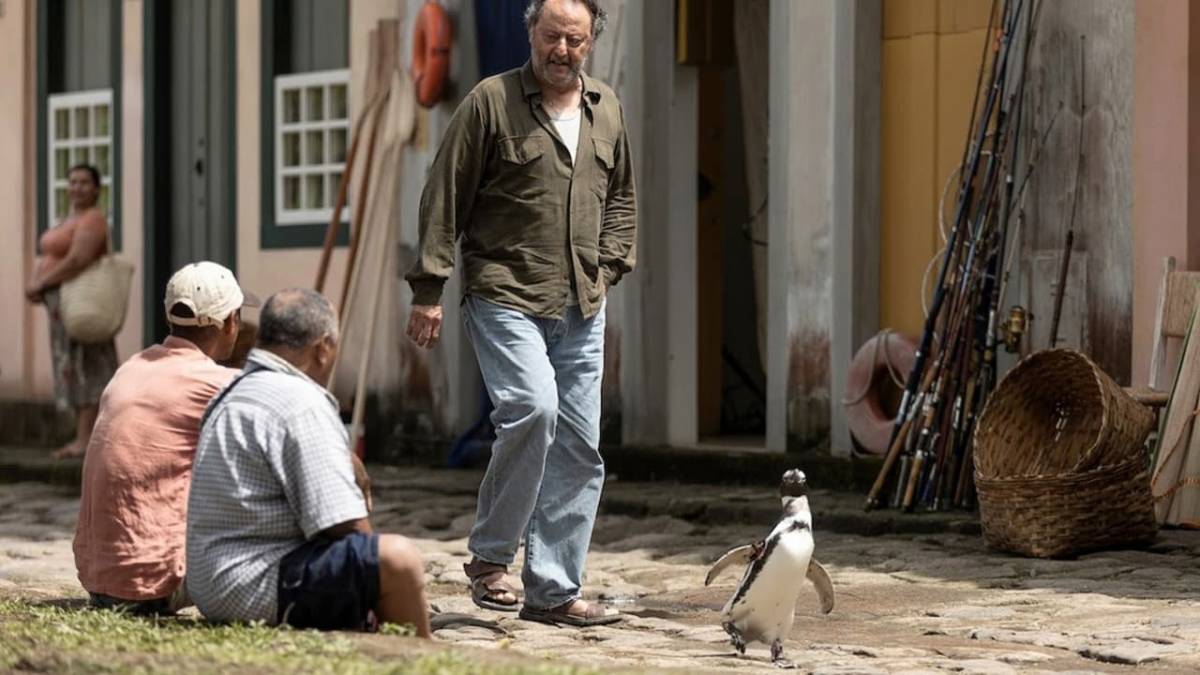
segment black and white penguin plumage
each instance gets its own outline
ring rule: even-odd
[[[822,614],[831,612],[834,605],[834,592],[830,576],[813,556],[812,519],[808,501],[808,489],[805,474],[796,468],[785,472],[780,485],[783,515],[772,531],[764,540],[736,548],[723,555],[711,568],[704,583],[709,586],[723,570],[735,564],[748,564],[740,583],[722,611],[722,626],[729,633],[732,643],[739,653],[744,654],[747,643],[759,642],[770,646],[772,661],[777,665],[788,665],[782,659],[783,641],[791,631],[797,599],[806,579],[814,585],[820,599]]]

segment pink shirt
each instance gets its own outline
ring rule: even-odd
[[[239,372],[218,365],[189,341],[172,336],[130,358],[117,371],[101,396],[98,418],[85,456],[79,517],[73,548],[79,580],[86,591],[127,600],[147,600],[169,596],[183,580],[186,513],[189,485],[201,418],[209,400]]]

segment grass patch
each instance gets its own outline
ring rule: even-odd
[[[282,629],[259,624],[215,624],[188,618],[138,618],[114,611],[68,608],[52,604],[0,599],[0,671],[23,670],[42,672],[223,672],[398,673],[421,675],[511,674],[580,675],[593,671],[549,664],[488,663],[486,651],[463,654],[409,642],[411,654],[400,653],[383,660],[366,655],[349,635]],[[398,650],[404,650],[404,642],[397,641]]]

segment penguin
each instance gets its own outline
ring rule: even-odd
[[[814,545],[806,476],[797,468],[783,473],[780,489],[783,515],[766,539],[728,551],[712,566],[705,580],[705,586],[709,585],[726,569],[735,564],[747,565],[739,586],[721,611],[722,626],[730,636],[732,645],[743,656],[747,643],[758,642],[769,645],[773,664],[780,667],[791,666],[783,658],[783,642],[792,628],[796,603],[805,579],[812,583],[819,597],[823,615],[832,612],[834,605],[834,589],[828,573],[813,556]]]

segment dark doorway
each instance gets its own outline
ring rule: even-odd
[[[146,343],[161,340],[167,331],[160,297],[171,273],[188,262],[211,260],[234,269],[236,256],[236,106],[235,3],[231,0],[145,2],[145,227]]]
[[[707,10],[706,29],[688,37],[690,42],[700,37],[709,48],[694,62],[699,71],[697,160],[699,172],[698,199],[698,339],[698,432],[702,443],[728,447],[762,448],[765,443],[766,411],[766,376],[764,367],[766,258],[765,213],[768,48],[761,36],[767,34],[768,5],[760,0],[736,2],[713,0],[695,7]],[[701,20],[693,12],[688,19]]]
[[[759,323],[755,295],[755,248],[766,245],[752,236],[750,222],[761,215],[761,204],[753,205],[747,191],[740,94],[737,68],[703,67],[700,74],[699,150],[700,183],[698,187],[700,230],[698,271],[699,311],[699,429],[701,441],[753,446],[760,445],[765,432],[765,377],[759,345]]]

